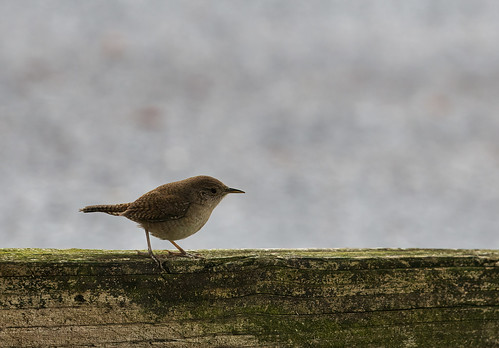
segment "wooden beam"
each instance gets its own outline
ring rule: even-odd
[[[279,250],[219,250],[197,251],[204,259],[175,258],[164,261],[165,272],[161,272],[151,259],[138,255],[133,251],[21,249],[0,249],[0,347],[82,346],[137,347],[149,344],[165,347],[254,347],[296,346],[307,347],[433,347],[499,347],[499,250],[373,249]]]

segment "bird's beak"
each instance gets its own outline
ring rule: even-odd
[[[228,188],[224,191],[227,193],[246,193],[243,191],[238,189],[232,188]]]

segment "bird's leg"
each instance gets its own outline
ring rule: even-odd
[[[148,252],[147,255],[151,257],[158,265],[163,271],[163,267],[161,262],[153,253],[150,241],[149,233],[147,229],[144,229],[145,231],[148,248]],[[145,255],[145,253],[138,251],[138,254],[141,255]]]
[[[187,253],[184,249],[183,249],[176,243],[172,240],[169,241],[181,252],[177,253],[169,251],[168,250],[169,256],[175,257],[173,256],[185,257],[198,258],[202,258],[200,255]]]
[[[187,254],[184,249],[183,249],[176,243],[172,240],[169,241],[179,250],[181,255],[183,255]]]

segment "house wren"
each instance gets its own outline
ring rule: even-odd
[[[85,207],[79,210],[85,213],[94,212],[102,212],[112,215],[125,217],[139,224],[145,231],[148,248],[148,253],[161,267],[161,263],[153,253],[150,242],[149,233],[158,238],[170,241],[181,253],[174,253],[169,251],[169,255],[184,256],[189,256],[175,241],[186,238],[200,230],[208,220],[213,210],[228,193],[244,193],[244,191],[228,187],[215,178],[207,176],[198,176],[162,185],[143,195],[133,202],[129,203],[106,205],[94,205]]]

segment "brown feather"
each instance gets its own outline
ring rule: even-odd
[[[160,222],[179,219],[184,217],[191,203],[177,195],[171,194],[165,195],[157,191],[151,191],[130,204],[130,205],[121,215],[126,217],[131,220],[137,222]]]
[[[101,212],[116,216],[118,216],[122,214],[128,208],[131,203],[121,203],[123,204],[101,205],[95,205],[87,206],[79,210],[82,212],[86,213],[97,212]]]

